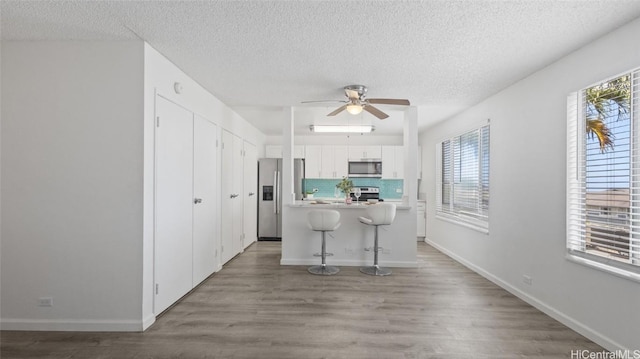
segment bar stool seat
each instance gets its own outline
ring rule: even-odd
[[[322,246],[320,255],[322,259],[321,265],[312,266],[308,268],[308,271],[313,274],[322,275],[333,275],[339,272],[339,267],[331,266],[326,265],[326,257],[334,254],[326,253],[326,232],[333,231],[337,229],[340,225],[340,211],[319,209],[317,210],[311,210],[307,215],[308,226],[314,231],[318,231],[322,232]]]
[[[374,245],[373,249],[374,253],[374,261],[373,266],[364,267],[360,268],[360,272],[371,275],[382,276],[390,275],[393,272],[389,269],[378,266],[378,252],[383,249],[378,244],[378,227],[384,225],[389,225],[393,223],[396,213],[396,205],[392,203],[378,203],[369,206],[366,210],[366,217],[360,217],[358,218],[361,223],[375,227],[374,234]]]

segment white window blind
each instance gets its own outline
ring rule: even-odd
[[[591,86],[568,96],[567,105],[568,133],[567,204],[567,246],[569,255],[589,260],[602,266],[640,274],[640,145],[638,100],[640,91],[640,71],[636,70]]]
[[[438,144],[436,165],[437,185],[437,214],[443,218],[468,224],[479,229],[488,229],[489,194],[489,156],[490,135],[489,124],[446,140]]]

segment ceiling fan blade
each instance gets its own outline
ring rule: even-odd
[[[315,100],[313,101],[302,101],[301,103],[338,103],[346,103],[349,101],[341,100]]]
[[[367,105],[363,107],[364,110],[370,113],[380,119],[385,119],[389,117],[388,115],[375,107],[370,105]]]
[[[343,105],[327,115],[328,116],[334,116],[343,111],[347,108],[347,105]]]
[[[377,104],[398,105],[402,105],[409,106],[410,104],[409,100],[405,99],[391,99],[377,98],[373,98],[371,99],[367,99],[368,102],[372,104]]]

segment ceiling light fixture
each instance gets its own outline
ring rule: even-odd
[[[373,132],[376,128],[372,125],[310,125],[310,131],[318,133],[366,133]]]
[[[361,113],[363,110],[363,106],[358,104],[348,104],[346,108],[347,112],[353,115],[357,115]]]

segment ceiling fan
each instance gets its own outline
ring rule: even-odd
[[[362,112],[362,110],[367,111],[381,120],[389,117],[388,115],[372,105],[373,104],[398,105],[409,106],[410,104],[409,100],[405,99],[394,99],[376,98],[366,99],[367,87],[363,85],[349,85],[344,87],[345,95],[348,99],[346,100],[303,101],[302,103],[336,102],[346,103],[326,116],[334,116],[345,110],[351,114],[356,115]]]

